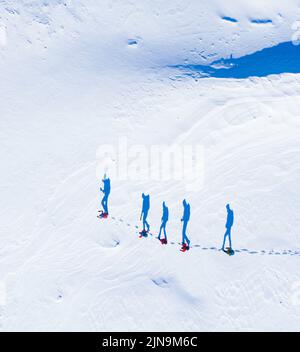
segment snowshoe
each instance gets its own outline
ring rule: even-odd
[[[140,234],[139,238],[148,237],[148,231],[144,230],[142,230],[142,231],[138,233]]]
[[[233,249],[229,247],[226,247],[226,250],[223,249],[224,252],[230,256],[234,255],[234,253],[235,253]]]
[[[179,250],[182,252],[185,252],[189,250],[190,248],[185,242],[182,246],[183,247]]]
[[[106,219],[108,217],[108,213],[105,212],[101,210],[97,212],[99,212],[99,215],[97,217],[101,219]]]

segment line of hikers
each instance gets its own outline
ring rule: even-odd
[[[231,235],[231,229],[233,225],[234,219],[234,214],[228,203],[226,206],[227,212],[226,231],[224,237],[222,248],[227,254],[232,255],[234,252],[232,248]],[[190,205],[184,198],[183,203],[183,215],[181,219],[182,225],[182,246],[181,251],[184,252],[190,249],[190,241],[186,233],[187,231],[187,226],[190,219]],[[150,208],[150,195],[145,195],[143,192],[142,197],[142,209],[140,217],[140,221],[142,221],[143,229],[140,233],[140,237],[147,237],[150,230],[150,226],[147,220]],[[103,197],[101,203],[103,210],[99,211],[101,213],[97,216],[100,218],[108,218],[108,199],[111,190],[110,179],[104,175],[103,181],[103,189],[101,186],[100,190],[103,194]],[[162,213],[161,224],[159,232],[158,238],[163,245],[167,245],[167,233],[166,229],[167,223],[169,219],[169,210],[165,202],[163,202],[162,207]],[[227,237],[229,242],[229,247],[225,248]],[[163,239],[162,236],[162,231],[163,233]]]

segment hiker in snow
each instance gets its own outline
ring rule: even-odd
[[[142,196],[143,201],[142,205],[142,209],[140,219],[141,220],[143,221],[143,228],[142,232],[140,232],[141,237],[146,237],[150,229],[150,226],[148,222],[147,223],[147,218],[150,207],[150,196],[143,193]],[[147,231],[146,229],[147,226]]]
[[[184,252],[190,248],[190,241],[187,236],[186,233],[187,226],[190,219],[190,204],[187,203],[185,199],[183,201],[183,205],[184,209],[183,216],[181,220],[183,222],[182,235],[182,246],[181,251]]]
[[[227,213],[227,219],[225,227],[226,227],[226,231],[224,235],[222,250],[225,251],[225,245],[227,236],[229,241],[229,246],[228,250],[230,251],[232,250],[231,233],[231,229],[233,225],[234,219],[234,214],[232,210],[230,209],[230,205],[228,204],[226,205]]]
[[[102,208],[103,206],[103,211],[100,211],[100,216],[106,218],[108,215],[108,198],[110,193],[111,187],[110,183],[110,179],[106,177],[106,173],[102,181],[103,183],[103,188],[100,188],[100,191],[104,194],[103,198],[101,202]]]
[[[158,239],[160,240],[162,244],[167,244],[167,240],[166,227],[167,222],[169,218],[169,212],[168,208],[165,203],[164,201],[163,204],[163,214],[161,220],[162,222],[160,228]],[[164,231],[164,239],[160,239],[162,230]]]

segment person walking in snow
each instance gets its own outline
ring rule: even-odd
[[[231,253],[232,249],[231,232],[232,225],[233,227],[234,217],[234,212],[230,209],[230,205],[228,204],[226,205],[227,213],[227,219],[225,227],[226,227],[226,231],[224,235],[223,245],[222,246],[222,250],[225,251],[225,245],[227,237],[228,237],[229,243],[229,247],[227,252],[230,251]]]
[[[165,203],[164,201],[163,203],[163,213],[161,221],[162,221],[160,228],[160,229],[159,233],[158,238],[161,242],[163,244],[167,244],[166,223],[167,224],[169,217],[169,212],[168,208]],[[162,230],[164,233],[164,237],[162,240],[161,237]]]
[[[190,241],[187,236],[186,233],[188,223],[190,219],[190,204],[187,203],[185,199],[183,201],[183,205],[184,209],[183,216],[181,220],[183,222],[182,233],[182,246],[181,251],[184,252],[190,249]]]
[[[150,207],[150,196],[143,193],[142,196],[143,201],[142,205],[142,209],[140,219],[143,223],[143,228],[142,232],[140,232],[141,237],[146,237],[148,233],[150,230],[150,226],[148,222],[147,221],[148,214]],[[147,226],[147,231],[146,229]]]

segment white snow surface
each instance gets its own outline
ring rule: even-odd
[[[212,0],[208,1],[157,1],[56,0],[33,1],[1,0],[0,5],[0,158],[1,162],[0,279],[0,331],[284,331],[298,331],[300,324],[300,247],[299,243],[300,175],[300,74],[287,74],[241,80],[206,78],[196,80],[168,67],[179,63],[204,64],[223,57],[238,57],[291,40],[293,23],[300,18],[300,2],[295,0],[277,1]],[[124,135],[133,144],[200,143],[205,149],[205,186],[198,192],[187,192],[180,182],[138,182],[113,180],[110,201],[110,219],[101,221],[96,218],[100,200],[100,180],[96,174],[96,153],[98,146],[107,143],[114,145]],[[158,231],[161,214],[161,203],[164,199],[170,207],[169,240],[176,243],[164,247],[154,238],[138,239],[136,225],[140,226],[139,220],[142,192],[151,193],[150,223],[153,233]],[[236,214],[232,235],[236,256],[230,257],[216,250],[221,246],[225,230],[226,212],[225,205],[229,202]],[[188,230],[193,245],[200,245],[183,254],[179,249],[183,197],[191,203],[191,219]],[[255,20],[272,22],[254,24]],[[221,19],[227,16],[237,22]]]

